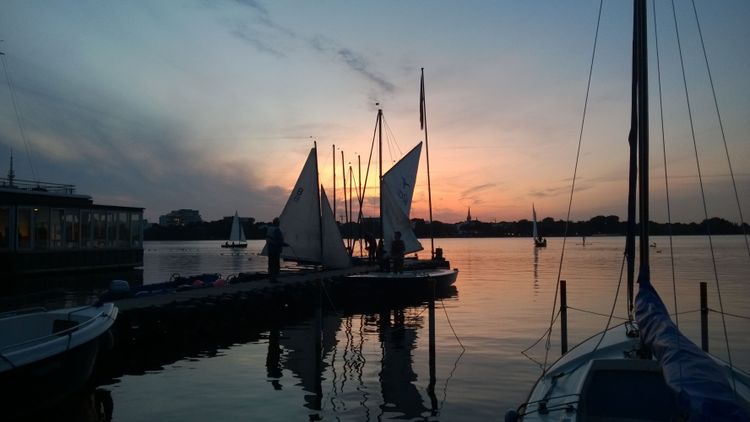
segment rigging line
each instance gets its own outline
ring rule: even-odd
[[[534,347],[542,340],[546,337],[548,332],[551,331],[551,327],[550,327],[546,329],[544,334],[531,345],[525,349],[520,352],[523,354],[530,350]],[[561,309],[560,311],[559,309],[553,320],[553,324],[554,324],[561,313]]]
[[[597,351],[603,340],[607,331],[609,330],[612,320],[614,316],[615,309],[619,295],[623,278],[624,271],[626,259],[625,255],[623,255],[619,279],[615,296],[607,323],[603,332],[596,345],[591,353]]]
[[[446,316],[447,321],[458,343],[465,352],[466,349],[462,343],[455,330],[452,324],[448,315],[447,308],[446,308],[442,299],[440,299],[441,305],[443,309]]]
[[[31,171],[34,180],[38,182],[38,179],[35,168],[33,164],[32,155],[22,118],[17,103],[14,84],[12,82],[11,76],[8,70],[5,58],[5,54],[0,52],[0,60],[2,63],[8,86],[11,99],[20,133],[24,146]]]
[[[750,243],[748,240],[748,234],[744,224],[745,222],[743,215],[731,161],[722,120],[720,112],[715,88],[708,59],[703,36],[694,0],[692,0],[692,5],[699,36],[712,94],[714,103],[727,161],[728,167],[730,174],[734,193],[744,237],[749,259],[750,257]]]
[[[742,319],[750,320],[750,317],[731,313],[723,312],[718,311],[711,308],[708,308],[709,311],[716,313],[721,313],[721,314],[737,318]]]
[[[555,293],[552,311],[550,319],[550,327],[545,344],[545,356],[543,368],[543,374],[546,373],[546,367],[548,362],[550,346],[550,339],[559,290],[563,262],[568,231],[570,223],[570,217],[575,187],[583,134],[585,126],[585,122],[589,95],[590,91],[594,64],[597,45],[603,5],[603,0],[600,1],[594,40],[589,71],[585,98],[579,135],[575,162],[571,187],[570,196],[565,223],[562,246]]]
[[[325,286],[325,280],[321,279],[320,284],[330,304],[335,315],[339,317],[343,317],[343,314],[340,314],[337,309],[331,297],[328,292],[327,288]]]
[[[567,306],[567,309],[569,309],[593,315],[604,317],[609,317],[625,321],[627,321],[630,319],[623,317],[610,315],[602,313],[592,311],[578,308],[570,306]]]
[[[660,119],[660,124],[662,143],[666,204],[668,221],[667,226],[669,242],[672,283],[675,321],[675,325],[679,328],[679,318],[676,283],[672,226],[669,190],[669,182],[667,166],[667,158],[664,123],[663,102],[661,73],[658,37],[658,31],[656,15],[656,2],[652,2],[652,11],[654,31],[657,72],[657,77]]]
[[[447,394],[448,384],[454,375],[455,371],[457,370],[458,364],[461,359],[467,350],[463,349],[455,361],[452,369],[445,381],[443,389],[443,398],[439,407],[438,411],[442,410],[445,403],[447,399]]]
[[[719,279],[718,274],[715,254],[708,216],[706,199],[701,170],[691,106],[686,77],[684,61],[678,27],[674,0],[671,0],[672,10],[681,67],[683,83],[685,94],[692,139],[694,150],[700,190],[706,225],[706,230],[709,243],[710,252],[718,298],[722,317],[721,318],[727,351],[728,361],[731,370],[733,366],[726,323],[726,319],[723,313],[724,311]],[[736,381],[734,375],[732,375],[733,390],[736,395]]]

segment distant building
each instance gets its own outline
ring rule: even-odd
[[[184,209],[174,210],[167,214],[159,217],[159,225],[164,226],[182,226],[195,223],[200,223],[203,221],[198,210]]]

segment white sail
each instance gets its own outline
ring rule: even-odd
[[[411,253],[424,249],[412,230],[409,216],[414,190],[421,151],[422,143],[420,142],[384,175],[381,181],[381,196],[382,204],[381,215],[385,250],[390,254],[390,244],[396,231],[401,232],[401,237],[405,245],[405,253]]]
[[[351,259],[344,246],[343,240],[335,220],[334,214],[330,205],[326,193],[321,185],[320,191],[321,195],[322,245],[323,249],[321,262],[325,267],[334,268],[347,268],[351,266]]]
[[[538,239],[537,219],[535,209],[533,204],[532,204],[533,224],[533,234],[532,234],[534,239]]]
[[[315,262],[321,262],[321,240],[317,164],[316,149],[312,148],[298,179],[279,218],[280,222],[279,226],[284,236],[284,240],[288,245],[283,248],[281,256],[287,260]]]
[[[229,241],[236,242],[246,242],[246,237],[244,231],[241,226],[237,211],[236,211],[233,218],[231,230],[229,238]]]

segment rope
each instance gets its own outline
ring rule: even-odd
[[[342,314],[339,313],[330,295],[329,294],[325,285],[325,280],[321,279],[320,282],[321,287],[331,306],[333,310],[334,314],[336,314],[336,316],[342,317]]]
[[[680,61],[689,119],[697,169],[702,203],[712,263],[719,304],[722,312],[722,322],[730,369],[733,369],[733,367],[725,318],[723,314],[724,311],[722,298],[712,237],[709,224],[707,206],[700,162],[698,151],[689,93],[687,85],[686,75],[684,61],[678,27],[677,23],[676,10],[674,6],[674,0],[671,1]],[[736,393],[736,383],[734,377],[732,375],[733,388]],[[693,9],[697,20],[697,11],[693,3]],[[699,35],[702,43],[702,34]]]
[[[447,321],[458,343],[465,352],[466,349],[460,339],[457,335],[457,334],[450,320],[448,313],[447,314],[447,309],[444,304],[442,298],[440,300],[442,308],[443,308]]]
[[[11,76],[8,71],[4,53],[0,53],[0,61],[2,61],[3,68],[5,73],[11,99],[19,129],[20,134],[26,151],[27,157],[34,181],[39,181],[38,180],[35,168],[33,164],[32,155],[25,129],[23,124],[23,120],[17,104],[15,88],[12,82]]]
[[[667,158],[664,123],[663,99],[659,48],[658,37],[658,33],[655,2],[652,2],[653,17],[657,71],[658,93],[660,117],[660,123],[663,157],[664,175],[667,217],[668,221],[667,226],[669,242],[671,270],[673,293],[673,298],[675,313],[675,325],[679,327],[677,292],[676,284],[673,239],[671,213],[671,204],[669,192],[669,180],[667,166]]]
[[[581,312],[604,317],[609,317],[625,321],[629,320],[629,318],[627,318],[616,316],[609,315],[597,312],[581,309],[569,306],[568,305],[567,309],[575,310]]]
[[[581,124],[579,135],[575,162],[571,187],[569,202],[566,216],[560,260],[557,277],[557,281],[549,327],[547,337],[545,344],[545,356],[542,370],[544,375],[546,371],[549,356],[549,352],[551,345],[550,340],[557,304],[557,300],[565,251],[567,236],[570,223],[570,217],[575,187],[583,135],[586,117],[588,101],[591,85],[594,62],[598,40],[603,4],[603,0],[600,0],[596,27],[589,71]]]
[[[741,206],[733,170],[727,144],[723,123],[719,109],[716,92],[713,81],[702,32],[694,0],[692,0],[693,10],[700,40],[704,59],[710,84],[712,94],[720,130],[730,174],[739,216],[749,259],[750,257],[750,245]]]
[[[737,318],[742,319],[750,320],[750,317],[746,316],[739,315],[725,312],[718,311],[711,308],[708,308],[708,311],[716,313]]]

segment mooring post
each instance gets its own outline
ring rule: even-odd
[[[708,311],[709,313],[707,302],[707,282],[700,282],[700,302],[701,324],[701,336],[702,350],[708,353],[709,349],[708,328]]]
[[[561,336],[561,353],[564,354],[568,351],[567,333],[567,303],[566,284],[566,280],[560,280],[560,300]]]

